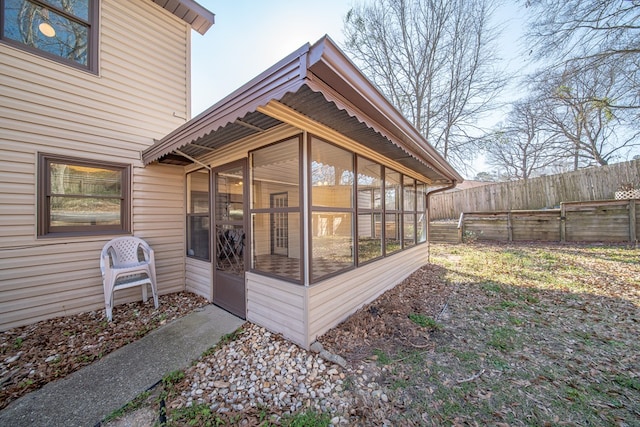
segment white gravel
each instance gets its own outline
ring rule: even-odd
[[[245,331],[233,341],[224,345],[213,353],[201,359],[197,364],[186,371],[186,375],[191,384],[190,390],[183,392],[181,397],[169,404],[174,408],[186,407],[196,404],[207,404],[212,410],[222,413],[233,411],[242,411],[251,407],[267,407],[273,413],[290,414],[309,408],[331,414],[333,425],[348,424],[349,417],[355,413],[355,408],[364,403],[382,405],[389,400],[382,387],[365,370],[364,364],[356,368],[344,367],[321,358],[319,354],[307,351],[256,325],[247,324]]]

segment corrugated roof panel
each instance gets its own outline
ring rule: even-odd
[[[254,112],[246,115],[239,121],[230,123],[214,132],[208,134],[181,148],[180,151],[194,158],[205,155],[216,149],[246,137],[269,129],[282,123],[281,122],[258,112]],[[164,158],[160,161],[165,164]]]
[[[386,157],[414,170],[418,170],[426,176],[435,181],[441,180],[442,176],[425,163],[420,161],[412,156],[400,147],[392,143],[385,137],[344,110],[337,107],[334,102],[327,101],[321,93],[312,91],[309,87],[304,86],[295,93],[286,94],[280,102],[302,114],[342,134],[366,147],[371,149]]]
[[[294,111],[324,125],[382,155],[420,173],[436,183],[452,183],[463,179],[419,133],[354,66],[327,36],[312,46],[305,45],[204,112],[169,134],[141,153],[145,164],[161,159],[177,150],[190,150],[186,154],[196,157],[210,149],[234,142],[244,137],[279,123],[278,118],[292,125],[296,120],[284,110]]]

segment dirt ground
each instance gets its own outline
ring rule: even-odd
[[[376,351],[389,354],[393,354],[404,348],[417,349],[432,348],[435,344],[432,338],[433,329],[428,327],[418,327],[409,316],[419,314],[437,321],[453,289],[442,280],[444,272],[440,266],[429,265],[421,268],[409,276],[400,284],[382,295],[377,299],[361,309],[340,325],[324,334],[319,340],[331,352],[343,356],[348,362],[355,363],[370,358]]]
[[[365,402],[352,419],[352,425],[604,425],[632,426],[640,420],[640,283],[640,263],[637,249],[608,247],[525,244],[513,245],[478,244],[470,245],[433,245],[431,262],[318,339],[327,349],[344,357],[351,366],[368,365],[372,378],[385,386],[390,401],[369,406]],[[2,333],[0,340],[1,379],[0,407],[28,391],[67,374],[159,326],[202,305],[205,301],[187,293],[161,297],[161,312],[138,304],[117,307],[113,324],[104,322],[103,312],[66,317]]]
[[[183,292],[159,296],[159,308],[155,310],[151,297],[145,305],[141,302],[131,303],[116,306],[113,311],[113,322],[106,322],[105,309],[38,322],[28,326],[16,328],[0,333],[0,409],[4,408],[12,401],[29,392],[40,388],[49,382],[66,376],[119,348],[142,337],[154,329],[207,304],[205,299],[194,294]]]

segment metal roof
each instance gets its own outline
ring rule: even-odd
[[[195,30],[201,34],[204,35],[207,31],[214,23],[214,14],[193,0],[151,0],[187,23]]]
[[[284,122],[268,114],[270,109],[281,105],[324,125],[377,152],[427,177],[434,183],[445,184],[464,180],[420,134],[355,67],[329,37],[325,36],[313,45],[306,44],[242,87],[152,145],[141,154],[145,165],[155,161],[176,164],[190,164],[189,160],[175,155],[177,150],[192,158],[197,158],[215,149],[245,137],[271,128]]]

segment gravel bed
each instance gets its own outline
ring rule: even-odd
[[[370,371],[377,369],[374,364],[360,364],[357,368],[343,367],[320,356],[333,358],[325,352],[319,353],[307,351],[258,326],[247,323],[241,335],[203,358],[186,371],[185,379],[181,384],[182,391],[179,397],[166,404],[170,409],[177,409],[203,403],[220,414],[246,412],[252,409],[267,408],[273,414],[288,415],[307,408],[331,414],[333,425],[350,423],[349,419],[356,414],[364,400],[382,404],[389,399]]]

